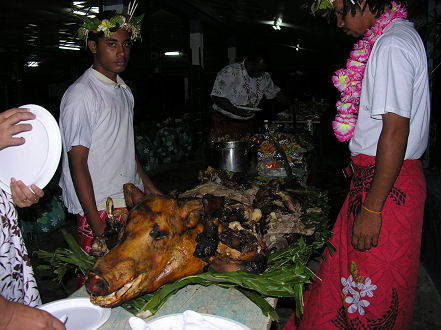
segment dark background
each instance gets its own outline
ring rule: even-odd
[[[311,15],[309,8],[305,8],[305,1],[291,0],[140,0],[135,16],[144,12],[145,16],[142,25],[142,41],[135,44],[129,66],[122,76],[132,89],[135,97],[135,118],[137,122],[158,123],[170,117],[177,118],[186,113],[199,125],[199,130],[208,127],[208,114],[211,104],[209,96],[216,73],[228,63],[227,49],[229,45],[237,45],[238,60],[242,59],[245,48],[250,45],[259,45],[269,53],[271,63],[269,70],[274,81],[293,99],[303,100],[324,99],[332,106],[338,98],[338,91],[332,86],[331,77],[333,72],[344,66],[354,41],[336,28],[334,20]],[[0,110],[31,103],[43,105],[57,117],[61,98],[66,88],[92,63],[91,55],[75,37],[80,20],[72,14],[75,2],[66,0],[17,0],[4,2],[0,11],[1,32],[0,45],[0,60],[3,65],[0,71]],[[414,21],[424,40],[438,47],[440,18],[432,8],[440,9],[440,0],[409,0],[409,18]],[[191,65],[190,27],[197,25],[203,34],[203,67]],[[58,48],[60,39],[69,38],[82,46],[82,50],[62,50]],[[82,1],[83,8],[99,7],[119,0]],[[281,109],[270,102],[263,102],[262,107],[270,109],[265,115],[268,119]],[[282,29],[276,32],[269,24],[278,16],[283,17]],[[163,52],[177,49],[184,55],[176,58],[164,57]],[[439,93],[433,93],[433,109],[439,108]],[[433,90],[439,90],[439,77],[434,73]],[[40,62],[38,67],[25,67],[29,60]],[[433,111],[433,122],[437,124],[440,120],[437,112]],[[434,127],[432,140],[435,146],[438,134]],[[433,23],[429,24],[429,13],[435,16]],[[184,81],[188,82],[188,92],[186,97]],[[433,159],[439,148],[435,148]],[[436,31],[429,36],[428,31]]]

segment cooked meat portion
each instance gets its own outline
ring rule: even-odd
[[[246,185],[225,187],[219,183],[209,182],[200,185],[175,197],[150,195],[146,196],[132,184],[125,184],[124,189],[126,203],[130,211],[123,235],[112,233],[114,240],[122,237],[121,242],[99,259],[86,277],[86,287],[91,296],[92,302],[105,307],[113,307],[142,294],[154,291],[165,283],[173,282],[183,277],[200,273],[206,270],[217,272],[244,271],[251,272],[261,272],[265,270],[269,254],[268,244],[273,249],[280,249],[286,245],[287,234],[307,232],[300,218],[302,211],[300,200],[296,195],[283,191],[278,180],[274,180],[261,187],[256,186],[246,189]],[[220,181],[215,172],[208,172],[213,180]],[[107,246],[114,244],[107,238],[103,238]]]

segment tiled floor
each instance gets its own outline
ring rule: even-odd
[[[418,279],[418,289],[416,299],[414,318],[412,330],[435,329],[441,329],[441,298],[421,264]],[[155,183],[165,194],[177,188],[182,191],[190,188],[196,185],[198,171],[207,167],[200,151],[190,160],[180,162],[175,164],[161,164],[156,174],[152,178]],[[338,158],[333,157],[335,150],[327,149],[322,151],[323,160],[316,169],[314,181],[316,185],[328,190],[331,206],[331,218],[335,217],[344,198],[348,183],[337,174],[342,166],[341,161],[342,157]],[[61,285],[51,280],[51,273],[35,270],[43,301],[47,302],[66,297],[76,289],[76,280],[71,277]],[[38,248],[45,250],[52,250],[57,247],[64,245],[60,232],[56,232],[40,235],[28,243],[28,250],[32,251]],[[287,299],[280,299],[278,305],[277,310],[280,316],[279,324],[273,324],[272,329],[282,329],[293,311],[291,301]],[[72,218],[68,217],[66,228],[74,234],[75,224]],[[35,266],[39,261],[33,256],[32,261]]]

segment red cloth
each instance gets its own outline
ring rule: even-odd
[[[81,215],[77,214],[77,224],[79,243],[80,247],[87,253],[89,253],[91,248],[91,243],[94,237],[92,230],[87,221],[86,217]],[[128,216],[128,212],[127,208],[117,208],[113,210],[113,215],[119,219],[122,223],[126,222]],[[99,216],[104,223],[107,216],[107,214],[105,210],[101,210],[103,211],[99,211]]]
[[[354,219],[358,213],[366,195],[370,188],[374,173],[375,157],[360,155],[353,158],[354,172],[349,193],[340,212],[333,230],[332,244],[337,248],[332,257],[327,249],[316,274],[321,280],[315,280],[304,295],[305,311],[298,329],[410,329],[413,313],[419,263],[420,246],[426,188],[421,162],[417,160],[406,160],[383,208],[381,229],[378,246],[364,252],[357,251],[351,246],[352,227]],[[286,330],[296,329],[294,314],[285,326]]]
[[[253,119],[245,120],[240,120],[231,118],[224,115],[214,110],[211,117],[211,126],[214,133],[215,137],[222,137],[228,135],[234,139],[238,139],[245,136],[253,134]]]

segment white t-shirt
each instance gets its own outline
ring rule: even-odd
[[[386,28],[383,35],[379,37],[374,46],[368,61],[363,80],[360,101],[359,115],[353,137],[350,142],[349,147],[352,155],[363,154],[372,156],[376,155],[378,141],[382,128],[382,119],[381,115],[390,112],[410,119],[410,129],[405,157],[405,159],[417,159],[422,156],[428,144],[430,113],[430,105],[427,60],[425,49],[420,37],[411,22],[401,19],[397,19]]]
[[[252,105],[252,107],[257,107],[264,95],[268,99],[274,99],[280,91],[280,88],[274,84],[269,73],[265,72],[261,77],[255,78],[250,78],[243,62],[231,64],[223,68],[217,75],[211,94],[211,96],[216,96],[226,98],[235,106],[239,106]],[[243,117],[235,115],[213,104],[213,109],[231,118],[243,120],[247,120],[255,116],[253,114],[248,117]]]
[[[137,166],[135,158],[135,152],[133,122],[133,113],[134,101],[132,93],[119,76],[116,83],[95,70],[90,68],[70,86],[63,96],[60,108],[60,127],[63,145],[62,168],[62,173],[59,184],[62,189],[62,197],[65,205],[72,214],[82,213],[82,209],[74,188],[70,173],[67,153],[75,146],[83,146],[89,149],[88,160],[88,166],[92,181],[96,203],[100,205],[98,209],[104,209],[105,201],[108,196],[118,202],[115,207],[124,207],[123,185],[130,182],[134,184],[143,190],[142,180],[137,172]]]

